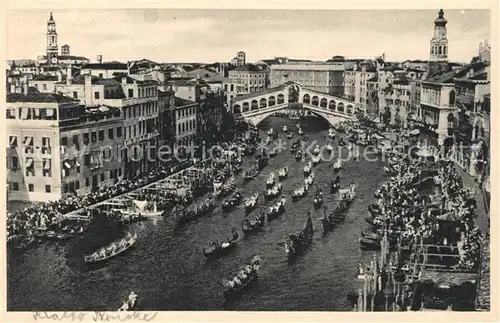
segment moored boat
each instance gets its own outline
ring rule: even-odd
[[[251,234],[260,231],[263,226],[264,226],[266,217],[266,214],[263,212],[257,216],[252,220],[247,219],[243,220],[242,225],[242,230],[245,235]]]
[[[323,196],[321,188],[320,190],[319,188],[313,200],[313,202],[314,208],[317,209],[323,204]]]
[[[336,176],[335,180],[332,180],[330,187],[331,194],[332,193],[334,193],[338,191],[340,187],[340,180],[339,176]]]
[[[240,204],[242,197],[240,192],[238,191],[236,191],[229,197],[224,200],[222,204],[222,208],[225,210],[229,210],[231,208],[236,206]]]
[[[379,241],[374,240],[365,238],[359,238],[360,246],[362,250],[379,250],[381,249],[381,245]]]
[[[104,247],[93,253],[89,255],[85,255],[84,259],[86,263],[95,263],[103,261],[109,259],[122,253],[127,250],[134,245],[137,239],[137,233],[132,234],[128,233],[126,238],[115,241],[108,246]]]

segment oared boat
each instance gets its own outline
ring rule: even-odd
[[[346,144],[343,138],[339,138],[338,143],[338,145],[342,147],[346,145]]]
[[[285,251],[286,255],[290,258],[296,255],[306,247],[311,244],[313,237],[313,224],[310,216],[310,212],[305,226],[303,230],[299,234],[295,235],[296,234],[291,234],[286,238],[285,243]]]
[[[319,188],[313,200],[313,205],[315,209],[318,209],[323,203],[323,196],[321,188],[320,190]]]
[[[259,194],[257,193],[255,193],[245,201],[245,210],[247,213],[254,209],[256,207],[258,200]]]
[[[179,222],[187,222],[199,217],[210,212],[215,208],[215,204],[213,200],[214,199],[209,198],[202,202],[189,207],[181,212],[181,215],[178,221]]]
[[[237,242],[239,238],[239,235],[237,231],[234,231],[232,237],[226,241],[221,243],[216,242],[212,242],[207,249],[203,247],[203,252],[204,256],[210,259],[213,259],[224,255],[235,247]]]
[[[288,175],[288,167],[286,166],[282,168],[278,171],[278,178],[281,180],[287,177]]]
[[[285,211],[286,198],[282,196],[281,200],[274,205],[270,207],[269,208],[269,212],[267,212],[266,217],[267,215],[267,220],[270,221],[273,219],[274,219],[283,214]]]
[[[119,311],[132,311],[136,310],[137,306],[137,301],[138,295],[136,294],[132,291],[129,295],[124,301],[122,305],[118,310]]]
[[[276,176],[275,178],[274,172],[273,174],[272,172],[266,180],[266,188],[270,188],[274,185],[276,181]]]
[[[278,154],[278,150],[276,147],[272,149],[269,153],[269,157],[274,157]]]
[[[116,241],[112,243],[108,246],[104,247],[93,253],[89,255],[84,256],[85,263],[89,263],[90,264],[99,262],[104,261],[111,258],[116,256],[124,252],[134,245],[137,239],[137,233],[132,234],[128,233],[127,237]]]
[[[330,230],[332,229],[345,219],[346,215],[346,211],[348,206],[344,201],[341,201],[339,205],[329,214],[327,215],[326,211],[325,210],[325,215],[323,219],[321,220],[322,222],[323,229],[325,232]]]
[[[253,167],[253,168],[245,172],[244,177],[245,181],[248,181],[253,179],[258,175],[259,171],[258,167]]]
[[[264,193],[264,197],[269,200],[273,199],[280,195],[282,191],[282,185],[280,182],[273,187],[269,189],[267,189]]]
[[[258,272],[260,268],[260,259],[258,256],[254,256],[249,264],[245,266],[230,280],[224,282],[225,290],[224,288],[223,295],[226,301],[228,301],[236,297],[240,296],[242,292],[248,288],[253,282],[257,280],[258,276]]]
[[[222,206],[223,210],[227,210],[240,204],[242,197],[239,191],[235,191],[231,196],[227,198],[223,201]]]
[[[308,177],[310,175],[312,168],[312,164],[313,163],[309,162],[303,167],[303,172],[305,177]]]
[[[342,201],[343,201],[348,204],[352,203],[356,195],[355,190],[355,186],[356,185],[352,184],[347,189],[343,189],[339,190],[339,193],[341,197]]]
[[[340,171],[342,167],[340,159],[337,159],[337,160],[334,165],[333,168],[334,172],[336,172],[336,173]]]
[[[309,189],[309,185],[305,184],[305,185],[293,191],[292,196],[292,201],[297,201],[306,195],[307,195],[308,189]]]
[[[295,159],[296,161],[300,161],[302,159],[302,155],[301,151],[297,151],[295,155]]]
[[[374,217],[382,214],[382,211],[379,205],[373,203],[368,206],[368,210],[371,214],[373,218]]]
[[[369,240],[380,241],[381,239],[381,237],[376,233],[364,231],[361,231],[361,237]]]
[[[374,240],[365,238],[359,238],[360,246],[362,250],[379,250],[381,249],[381,245],[379,241]]]
[[[265,213],[261,213],[261,214],[257,216],[252,220],[247,219],[243,220],[242,225],[242,230],[245,235],[247,235],[255,233],[261,230],[265,223],[266,214]]]
[[[318,165],[320,163],[321,159],[322,158],[318,155],[316,155],[311,157],[313,166],[314,165]]]

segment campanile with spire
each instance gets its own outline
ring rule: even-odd
[[[53,18],[52,12],[51,11],[49,19],[47,23],[47,49],[46,47],[47,62],[50,64],[55,64],[57,63],[58,51],[57,39],[56,24]]]
[[[433,74],[447,68],[448,64],[448,45],[447,32],[446,25],[448,21],[444,17],[444,13],[443,9],[440,9],[438,16],[434,21],[434,31],[433,36],[430,41],[430,53],[429,66],[430,74]]]

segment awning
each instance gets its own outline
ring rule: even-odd
[[[69,169],[71,168],[71,165],[66,161],[65,160],[64,165],[65,167]]]
[[[11,146],[15,145],[17,141],[17,137],[15,136],[10,136],[10,138],[9,142]]]
[[[447,213],[436,217],[438,220],[454,222],[459,220],[453,213],[449,212]]]
[[[46,112],[47,117],[51,117],[54,116],[54,109],[47,109]]]
[[[37,108],[35,108],[34,111],[34,115],[38,117],[40,116],[40,110]]]
[[[419,135],[420,134],[420,130],[419,129],[415,129],[411,131],[410,130],[409,134],[415,136],[415,135]]]
[[[75,161],[75,165],[76,167],[80,167],[80,165],[78,161]]]
[[[28,108],[21,108],[21,119],[27,119],[28,115]]]
[[[27,158],[26,161],[26,167],[29,168],[33,166],[34,159],[32,158]]]

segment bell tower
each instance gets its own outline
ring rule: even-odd
[[[434,22],[434,31],[433,36],[430,41],[430,53],[429,66],[430,74],[434,74],[447,68],[448,64],[448,46],[447,31],[446,27],[447,21],[444,17],[444,12],[441,8],[437,17]]]
[[[47,61],[49,64],[53,64],[57,63],[58,50],[57,39],[56,24],[53,18],[52,12],[51,11],[49,19],[47,23],[47,47],[46,49]]]

